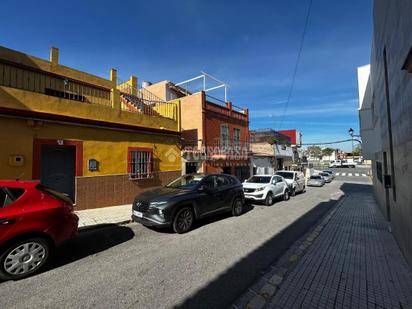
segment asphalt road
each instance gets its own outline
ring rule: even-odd
[[[225,215],[199,222],[194,230],[186,234],[180,235],[165,231],[158,231],[146,228],[138,224],[131,224],[123,226],[108,226],[83,232],[59,250],[55,264],[43,273],[27,279],[0,283],[0,308],[164,308],[177,307],[194,308],[226,308],[259,277],[260,273],[264,270],[327,211],[344,192],[362,186],[336,180],[322,188],[308,188],[306,193],[298,195],[286,202],[280,201],[269,207],[261,205],[250,206],[247,212],[238,218]]]
[[[335,179],[347,182],[362,182],[360,183],[366,182],[370,180],[370,167],[366,166],[358,166],[355,168],[328,168],[328,170],[332,170],[335,176]]]

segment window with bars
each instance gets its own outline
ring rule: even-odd
[[[152,178],[152,149],[142,148],[129,148],[128,153],[128,172],[131,179],[135,179]]]
[[[233,131],[233,142],[235,150],[240,150],[240,129],[238,128],[234,128]]]
[[[226,124],[222,125],[221,126],[221,147],[226,148],[229,146],[229,129],[228,125],[224,125]]]

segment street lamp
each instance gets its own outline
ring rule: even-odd
[[[354,131],[351,127],[348,131],[349,135],[351,136],[352,148],[352,158],[353,162],[355,161],[354,158],[354,150],[353,141],[354,135]]]

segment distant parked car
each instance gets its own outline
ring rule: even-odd
[[[332,178],[329,173],[321,172],[320,171],[319,175],[322,176],[325,181],[325,183],[329,183],[332,182]]]
[[[321,187],[325,185],[325,180],[321,177],[323,176],[317,175],[312,175],[309,179],[307,183],[308,186]]]
[[[325,170],[321,172],[326,173],[328,173],[333,180],[335,177],[333,173],[333,171],[329,170]]]
[[[288,184],[291,192],[289,193],[293,196],[297,193],[301,192],[305,192],[305,181],[303,172],[299,171],[292,171],[280,170],[275,173],[275,175],[279,175],[279,176],[283,177]]]
[[[269,206],[273,204],[275,198],[283,196],[283,200],[289,200],[290,196],[289,194],[290,190],[288,185],[284,178],[280,176],[276,175],[255,175],[246,180],[243,184],[245,199],[249,201],[264,202],[265,205]]]
[[[43,186],[39,182],[17,181],[0,181],[0,278],[4,280],[13,280],[20,279],[39,272],[48,261],[55,247],[71,237],[77,232],[78,224],[78,217],[74,214],[72,202],[67,196]]]
[[[244,199],[243,188],[241,182],[236,178],[232,176],[224,174],[190,174],[179,177],[164,187],[158,188],[143,192],[136,197],[133,203],[132,210],[132,219],[135,221],[147,226],[164,227],[172,227],[176,233],[184,233],[189,231],[192,227],[195,220],[220,213],[227,212],[231,212],[235,216],[241,215],[243,211]]]
[[[330,162],[329,167],[330,168],[354,168],[356,167],[356,163],[352,162],[352,163],[347,162],[347,160],[334,160]]]

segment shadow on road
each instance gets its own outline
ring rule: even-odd
[[[83,258],[103,251],[129,240],[133,238],[135,234],[130,227],[112,224],[104,224],[92,229],[84,230],[82,231],[76,236],[62,245],[61,247],[57,248],[54,261],[48,269],[56,268]]]
[[[227,308],[261,276],[261,273],[267,269],[297,240],[302,236],[322,218],[337,202],[336,200],[328,200],[330,201],[320,203],[281,232],[267,241],[261,246],[228,269],[213,281],[180,304],[177,308]],[[341,199],[350,192],[362,190],[370,190],[371,185],[353,184],[344,183],[340,189],[345,193]]]
[[[191,230],[192,231],[207,225],[212,224],[221,220],[224,220],[233,216],[231,212],[226,212],[224,213],[215,215],[201,219],[195,221]],[[173,228],[163,228],[149,227],[150,226],[146,227],[157,232],[169,234],[174,234],[175,232],[171,229]],[[254,209],[254,206],[250,204],[245,203],[244,206],[242,215]]]

